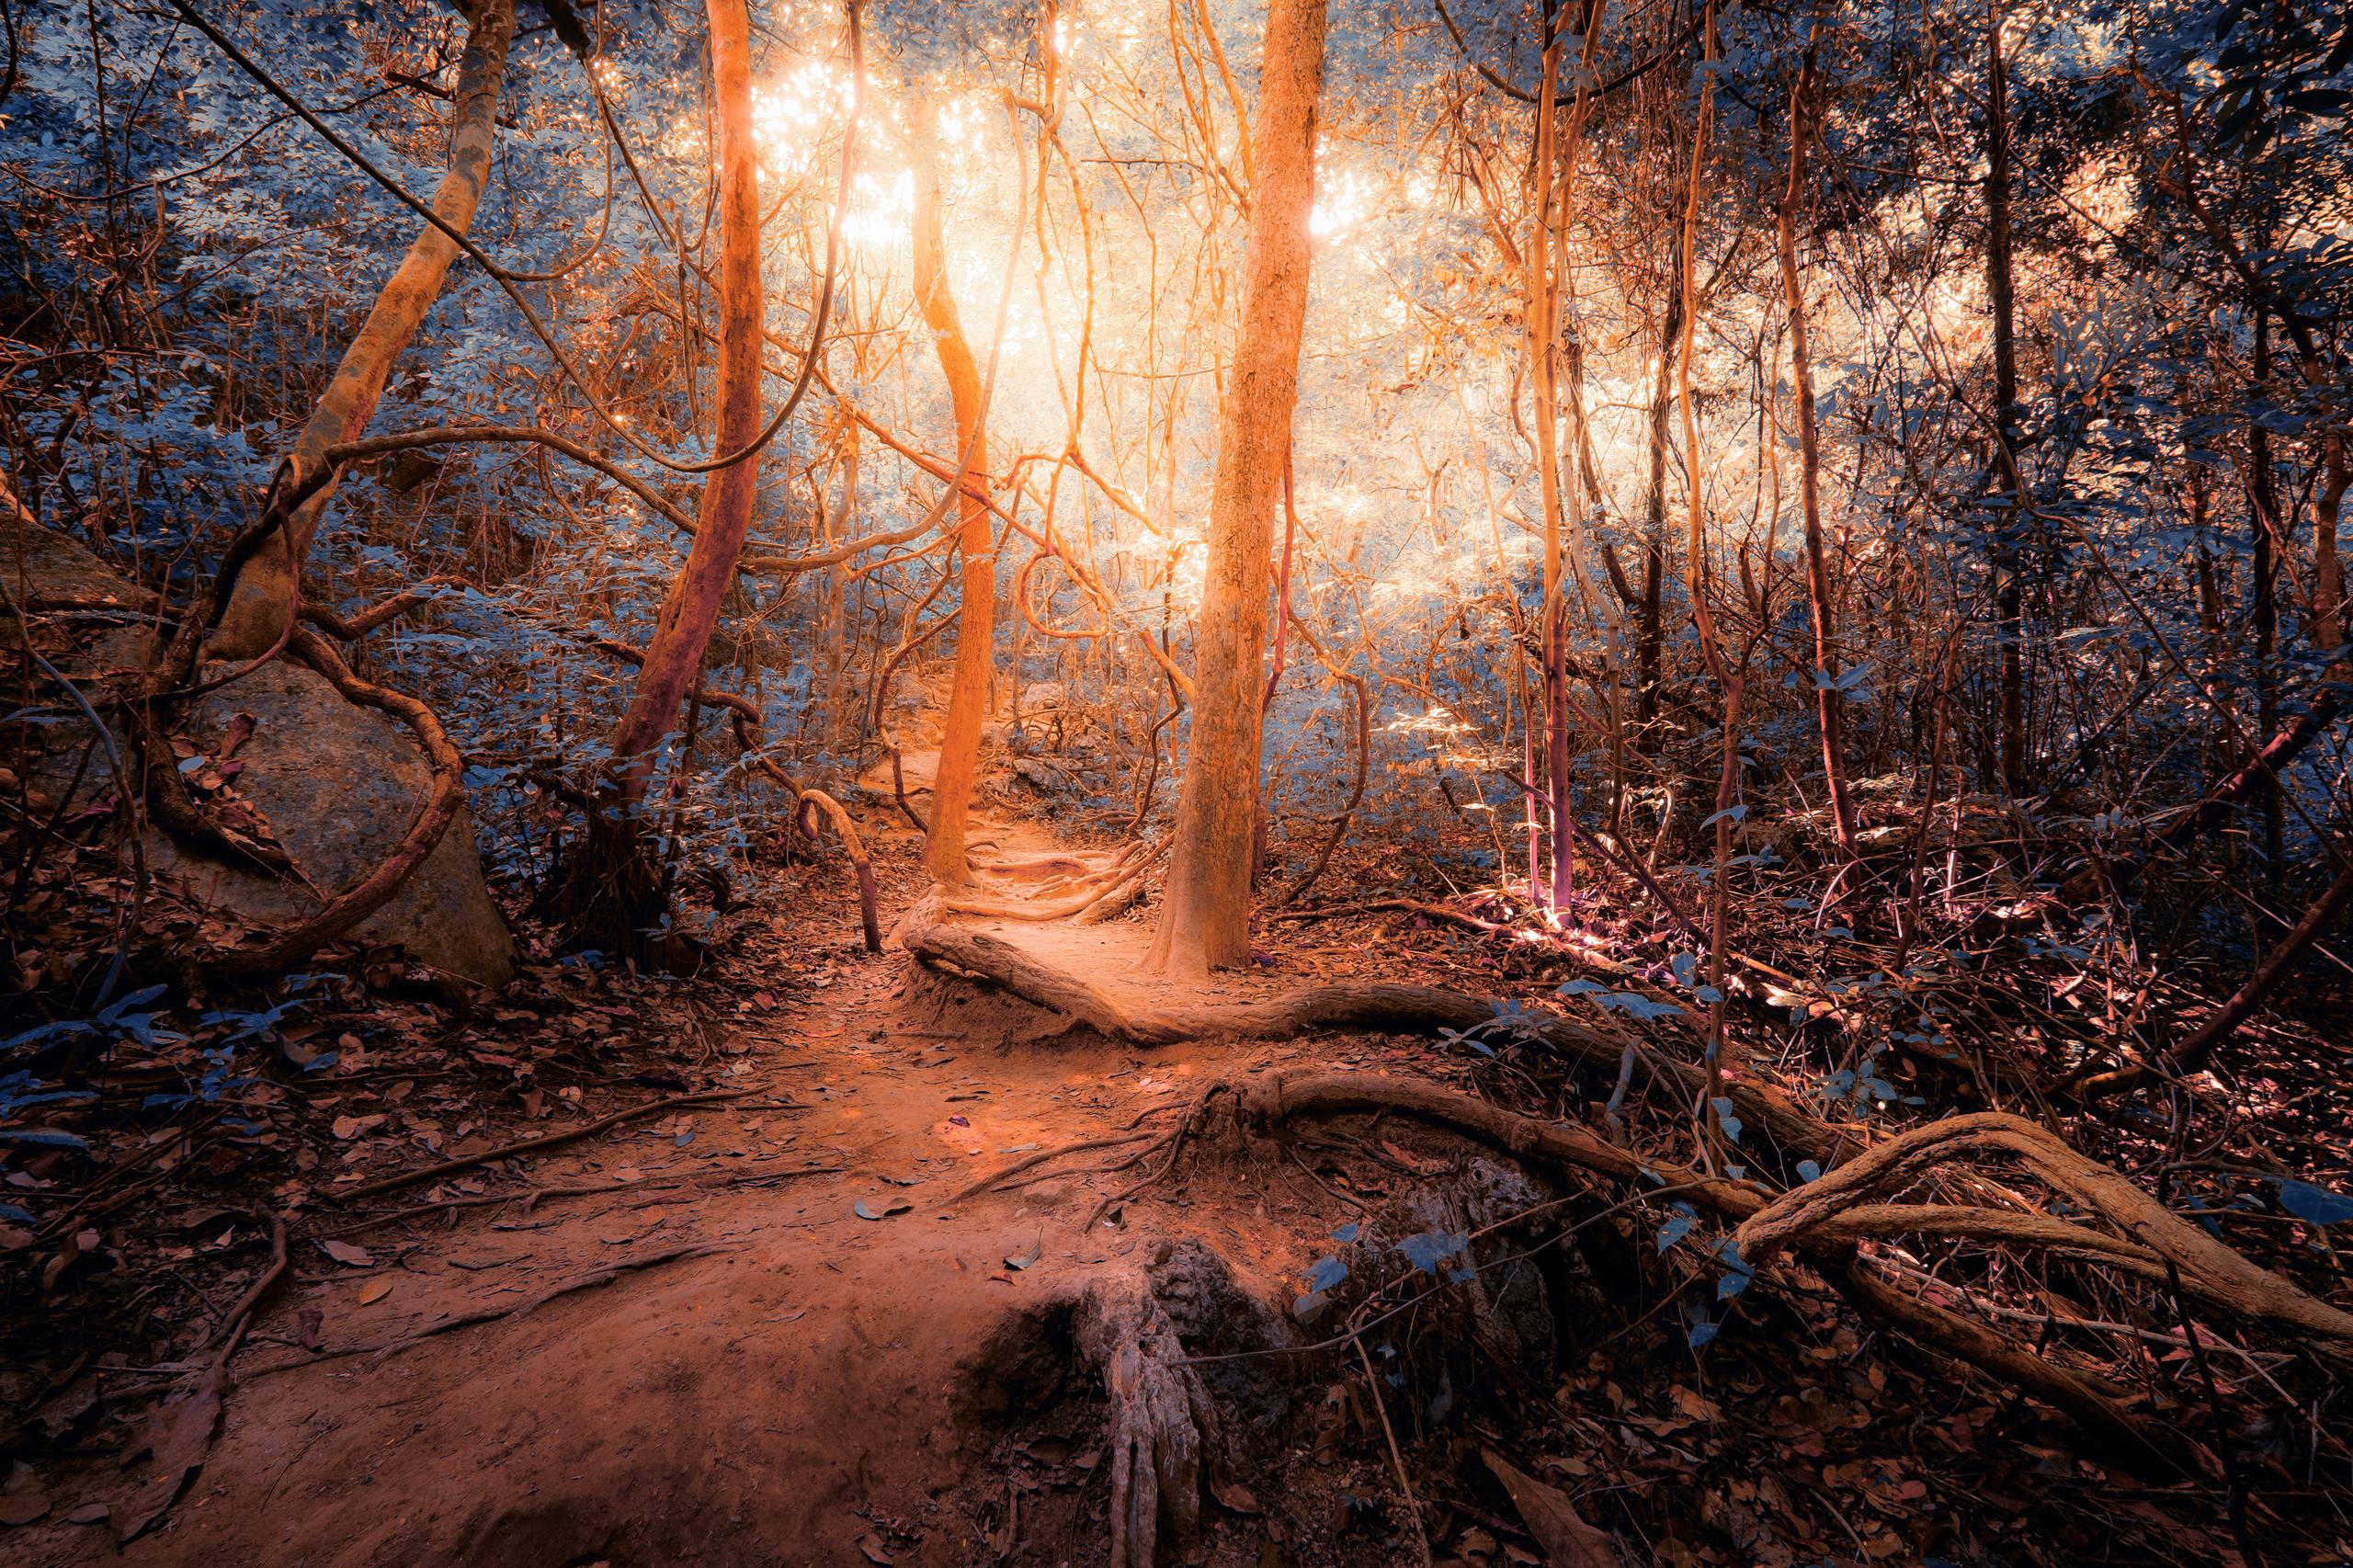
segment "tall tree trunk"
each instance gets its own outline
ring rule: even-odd
[[[1272,525],[1291,432],[1311,256],[1308,220],[1313,199],[1315,131],[1323,80],[1326,20],[1324,0],[1275,0],[1268,9],[1254,138],[1256,176],[1248,224],[1241,316],[1221,425],[1210,517],[1204,596],[1196,621],[1196,698],[1189,756],[1176,813],[1167,888],[1150,961],[1156,971],[1192,977],[1248,958],[1249,870],[1262,739],[1260,693],[1269,587]]]
[[[1823,760],[1837,843],[1850,856],[1854,849],[1854,821],[1843,756],[1841,710],[1844,694],[1838,687],[1836,613],[1824,549],[1818,494],[1819,450],[1804,288],[1797,267],[1795,235],[1797,213],[1804,191],[1807,101],[1814,76],[1815,59],[1810,40],[1804,66],[1790,93],[1789,175],[1778,212],[1778,246],[1789,323],[1794,401],[1800,435],[1801,492],[1815,655],[1813,671]]]
[[[992,682],[996,554],[988,508],[982,381],[948,282],[939,199],[935,108],[927,99],[915,116],[916,149],[913,224],[914,289],[949,391],[964,476],[959,494],[961,597],[957,615],[957,646],[934,786],[932,810],[926,844],[926,865],[937,881],[953,885],[970,881],[964,842]]]
[[[1553,263],[1554,199],[1561,184],[1555,170],[1556,110],[1554,101],[1563,41],[1547,7],[1530,175],[1535,189],[1531,231],[1524,254],[1524,324],[1535,415],[1542,519],[1543,563],[1540,635],[1543,743],[1552,824],[1552,869],[1549,902],[1556,908],[1566,903],[1574,893],[1574,859],[1569,848],[1566,813],[1571,810],[1565,665],[1565,604],[1563,589],[1563,503],[1558,447],[1558,347],[1561,301]]]
[[[1644,504],[1643,563],[1641,581],[1637,662],[1637,722],[1647,725],[1657,717],[1664,635],[1663,586],[1665,561],[1665,482],[1669,438],[1669,417],[1675,396],[1675,363],[1682,332],[1683,294],[1679,285],[1668,293],[1659,334],[1659,363],[1647,415],[1648,480]],[[1680,233],[1670,244],[1669,269],[1679,279],[1684,267]]]
[[[2279,733],[2276,661],[2278,634],[2276,530],[2280,525],[2268,432],[2258,418],[2248,425],[2248,493],[2252,546],[2251,611],[2255,639],[2254,669],[2259,733],[2268,737]],[[2266,881],[2277,893],[2284,876],[2284,802],[2279,778],[2267,772],[2256,791],[2262,815]],[[2268,396],[2271,358],[2269,312],[2259,308],[2256,317],[2252,394],[2256,400]]]
[[[284,483],[303,483],[326,468],[327,449],[363,436],[396,360],[405,351],[439,293],[460,247],[439,229],[428,225],[413,244],[379,296],[279,471]],[[483,0],[472,15],[452,102],[449,164],[430,204],[435,214],[459,234],[468,233],[486,184],[506,62],[515,25],[515,0]],[[239,572],[228,606],[207,647],[210,657],[252,659],[285,641],[296,611],[299,571],[335,490],[332,482],[314,494],[289,517],[281,538],[269,542]]]
[[[608,739],[609,770],[589,812],[585,836],[569,857],[546,901],[574,945],[635,955],[649,949],[645,933],[666,915],[667,892],[642,831],[642,802],[660,744],[675,728],[682,703],[695,684],[749,528],[756,493],[757,457],[749,455],[708,474],[688,558],[665,596],[628,706]],[[747,0],[708,0],[719,226],[716,451],[741,452],[759,437],[764,304],[759,250],[758,150],[753,129]]]
[[[2019,431],[2010,210],[2011,173],[2001,6],[1998,0],[1989,6],[1987,34],[1987,280],[1992,316],[1996,464],[2008,498],[1989,539],[1989,565],[1995,583],[1999,630],[1999,764],[2004,788],[2015,798],[2029,791],[2024,709],[2024,629],[2018,532],[2025,502],[2024,482],[2018,458]]]
[[[753,127],[747,0],[709,0],[708,9],[717,159],[719,228],[716,450],[722,454],[743,450],[760,435],[761,349],[765,305],[759,245],[758,149]],[[609,740],[619,792],[623,803],[633,804],[643,796],[654,750],[674,727],[683,700],[695,682],[749,528],[756,493],[757,458],[755,454],[711,472],[706,480],[698,512],[698,528],[687,562],[665,597],[628,707]]]

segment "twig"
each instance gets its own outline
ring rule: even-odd
[[[1370,1396],[1380,1419],[1398,1481],[1406,1504],[1420,1560],[1426,1568],[1431,1563],[1425,1517],[1411,1483],[1402,1454],[1380,1390],[1380,1381],[1359,1336],[1352,1333],[1349,1337],[1367,1375]]]
[[[243,1331],[267,1294],[288,1272],[290,1261],[287,1229],[282,1216],[275,1210],[265,1210],[272,1239],[272,1257],[270,1265],[238,1301],[207,1346],[208,1349],[242,1337]]]

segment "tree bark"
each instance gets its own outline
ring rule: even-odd
[[[752,119],[749,21],[745,0],[708,0],[722,256],[717,270],[720,323],[715,451],[723,454],[744,450],[760,436],[761,349],[765,303],[759,251],[758,153]],[[682,701],[694,686],[748,529],[756,497],[758,458],[753,453],[708,475],[699,507],[697,531],[687,562],[665,597],[628,707],[609,740],[619,803],[632,807],[642,799],[652,772],[652,754],[674,725]]]
[[[1999,625],[1999,764],[2004,789],[2014,798],[2029,792],[2024,716],[2023,600],[2018,538],[2025,498],[2024,483],[2018,458],[2019,432],[2010,210],[2011,181],[2006,67],[2003,54],[2001,6],[1997,0],[1989,8],[1987,38],[1987,281],[1992,317],[1996,465],[2009,494],[2000,520],[1994,525],[1989,544],[1989,564],[1994,580]]]
[[[1277,0],[1268,10],[1255,139],[1257,175],[1246,240],[1244,293],[1232,381],[1222,415],[1209,528],[1204,598],[1196,620],[1196,690],[1191,752],[1178,804],[1167,889],[1150,962],[1160,972],[1193,976],[1247,959],[1250,869],[1262,738],[1260,691],[1269,589],[1272,528],[1295,403],[1311,255],[1308,219],[1313,199],[1315,131],[1323,80],[1326,20],[1324,0]]]
[[[917,147],[913,222],[914,290],[950,392],[958,450],[965,454],[959,496],[961,597],[957,614],[957,649],[939,750],[926,848],[926,866],[938,881],[960,885],[971,880],[964,842],[992,680],[996,557],[989,517],[982,381],[947,279],[936,151],[936,111],[926,104],[915,117]]]
[[[1795,222],[1804,188],[1807,98],[1813,80],[1814,58],[1810,42],[1804,69],[1790,89],[1789,176],[1778,213],[1778,246],[1789,322],[1793,390],[1800,435],[1801,490],[1815,656],[1813,672],[1823,760],[1837,843],[1847,855],[1855,851],[1854,818],[1843,758],[1841,710],[1845,694],[1837,688],[1836,617],[1824,550],[1818,492],[1819,452],[1804,288],[1796,261]]]
[[[210,638],[206,657],[221,660],[252,660],[283,642],[295,614],[300,569],[335,492],[327,449],[363,435],[392,370],[438,296],[459,245],[438,227],[426,226],[387,281],[278,472],[279,483],[319,486],[286,520],[282,538],[267,544],[239,572],[225,612]],[[449,165],[432,199],[433,212],[459,234],[469,231],[489,175],[498,106],[515,22],[514,0],[483,0],[470,28],[453,101]]]

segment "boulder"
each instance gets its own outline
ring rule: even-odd
[[[223,919],[256,929],[291,924],[368,875],[406,834],[426,798],[433,774],[415,739],[389,715],[348,703],[323,676],[279,659],[200,699],[175,717],[173,729],[216,762],[245,716],[223,790],[261,820],[302,875],[301,883],[191,850],[150,827],[144,847],[148,865]],[[463,807],[425,863],[355,935],[393,948],[430,983],[453,992],[504,986],[513,973],[513,940],[483,880],[468,814]],[[20,581],[29,600],[144,605],[153,599],[74,540],[0,517],[0,575],[14,600]],[[153,642],[143,630],[44,617],[35,612],[51,661],[75,676],[144,664]],[[27,777],[38,794],[90,798],[108,786],[105,767],[79,765],[91,738],[82,723],[49,725]],[[210,665],[201,672],[207,681],[230,672],[231,665]],[[224,769],[198,766],[198,778],[221,777]]]
[[[216,755],[241,714],[252,718],[252,734],[236,746],[234,789],[259,814],[316,892],[263,872],[230,866],[151,835],[150,864],[177,878],[190,897],[253,926],[290,924],[368,875],[407,834],[431,787],[432,768],[412,737],[390,716],[351,704],[313,671],[279,660],[197,700],[180,727],[207,755]],[[393,947],[445,989],[459,982],[495,990],[513,974],[513,941],[483,877],[469,813],[463,808],[420,869],[355,934]],[[227,665],[207,665],[206,678],[226,673]]]

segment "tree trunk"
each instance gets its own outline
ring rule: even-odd
[[[2278,633],[2276,529],[2280,525],[2268,433],[2259,419],[2249,421],[2247,449],[2252,556],[2251,612],[2255,638],[2254,668],[2259,733],[2268,736],[2279,733],[2276,660]],[[2276,897],[2285,874],[2284,799],[2279,779],[2268,772],[2256,787],[2262,813],[2266,880]],[[2271,363],[2268,312],[2256,312],[2251,393],[2258,399],[2268,396]]]
[[[2014,798],[2030,791],[2026,758],[2023,658],[2024,636],[2018,541],[2025,493],[2018,455],[2019,431],[2010,212],[2011,178],[2001,9],[1997,0],[1989,9],[1987,42],[1987,279],[1992,318],[1997,471],[2009,496],[1989,540],[1989,566],[1995,582],[1999,633],[1999,764],[2004,788]]]
[[[957,615],[957,649],[937,769],[926,849],[926,867],[942,883],[961,884],[971,881],[964,843],[983,725],[989,707],[993,662],[995,555],[988,509],[982,381],[947,280],[936,151],[936,110],[927,103],[915,116],[917,149],[914,216],[914,289],[950,392],[957,443],[965,473],[959,492],[961,597]]]
[[[1563,40],[1557,31],[1544,40],[1530,170],[1536,190],[1531,232],[1524,252],[1524,325],[1535,415],[1543,540],[1543,576],[1540,630],[1543,742],[1552,821],[1552,873],[1548,902],[1557,908],[1568,903],[1574,892],[1574,866],[1562,817],[1571,809],[1565,678],[1565,615],[1558,426],[1557,354],[1560,313],[1558,286],[1552,268],[1553,200],[1560,183],[1555,173],[1556,111],[1553,105]]]
[[[748,12],[745,0],[710,0],[708,8],[717,153],[716,173],[722,252],[718,270],[719,316],[716,450],[722,454],[743,450],[760,435],[760,356],[765,305],[759,253],[758,151],[752,122]],[[685,566],[665,597],[630,702],[609,742],[621,798],[631,805],[643,796],[655,747],[673,729],[682,700],[694,684],[749,528],[756,492],[757,458],[752,454],[708,475],[699,507],[698,529]]]
[[[1249,220],[1242,309],[1232,379],[1222,415],[1209,528],[1204,597],[1196,620],[1196,696],[1190,755],[1178,803],[1167,890],[1150,962],[1157,971],[1190,976],[1247,959],[1249,878],[1262,734],[1259,698],[1269,589],[1272,527],[1293,415],[1311,255],[1308,219],[1313,203],[1315,129],[1323,77],[1326,20],[1324,0],[1275,0],[1268,12],[1255,132],[1257,176]]]
[[[656,749],[675,727],[682,702],[695,685],[750,524],[756,491],[756,454],[710,472],[702,491],[693,545],[662,607],[628,706],[608,740],[609,776],[591,804],[586,836],[569,857],[550,903],[575,945],[634,954],[646,949],[644,933],[665,915],[667,893],[646,846],[639,810],[653,773]],[[759,252],[758,150],[753,129],[749,20],[745,0],[708,0],[719,230],[716,452],[741,452],[760,436],[761,348],[765,307]]]
[[[1854,819],[1843,759],[1841,711],[1844,693],[1838,689],[1836,615],[1824,549],[1818,494],[1819,452],[1804,290],[1796,261],[1795,223],[1805,179],[1806,100],[1813,79],[1814,57],[1810,43],[1804,69],[1791,89],[1789,176],[1778,214],[1778,244],[1789,324],[1793,390],[1800,436],[1801,491],[1815,654],[1813,674],[1825,780],[1840,849],[1851,855],[1854,849]]]
[[[414,243],[382,290],[289,455],[280,463],[280,483],[302,485],[328,468],[327,449],[364,435],[391,371],[437,299],[460,247],[439,229],[428,225]],[[449,165],[431,201],[434,213],[460,235],[468,233],[487,180],[504,76],[515,23],[514,0],[483,0],[470,28],[452,103]],[[299,570],[335,491],[331,482],[316,491],[288,517],[281,538],[267,543],[238,574],[226,609],[208,645],[210,658],[244,660],[259,656],[286,640],[296,612]]]

